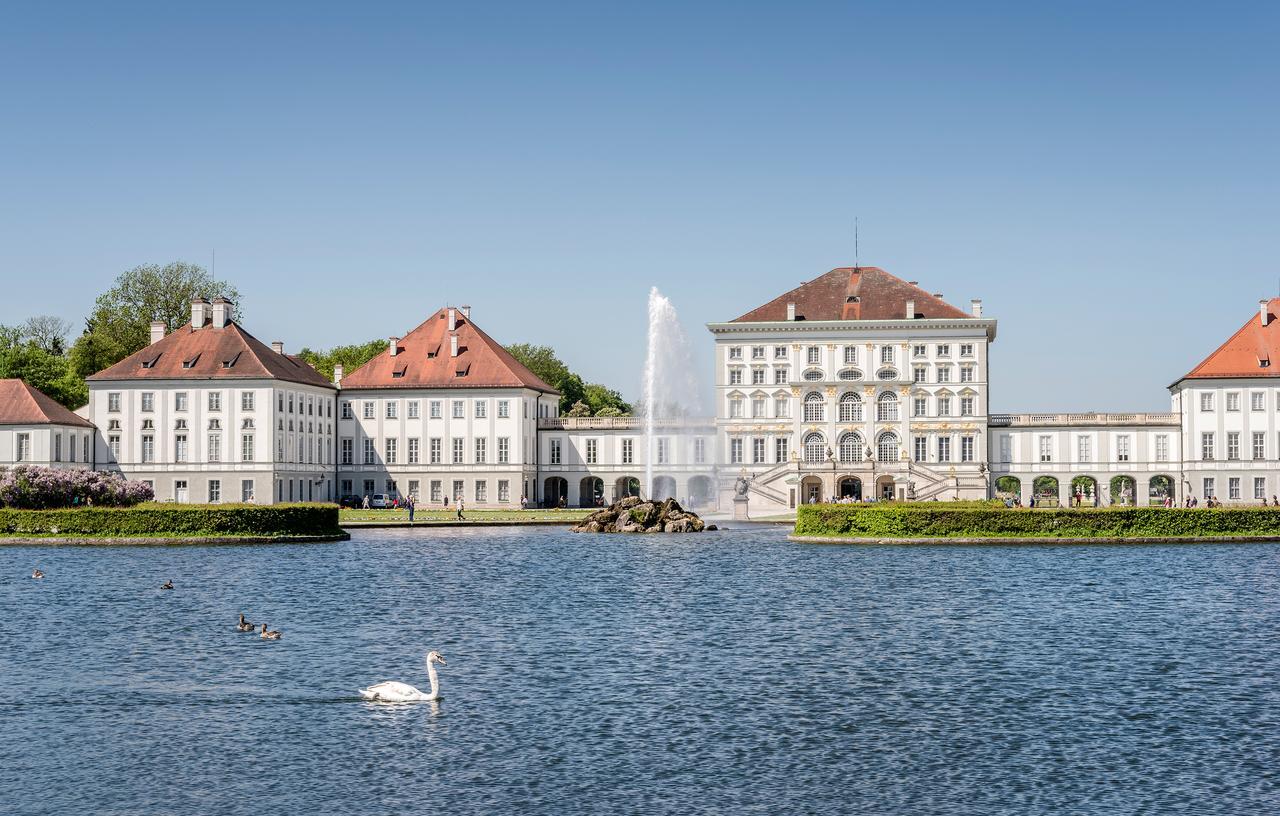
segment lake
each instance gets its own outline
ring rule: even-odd
[[[9,814],[470,814],[974,814],[1263,813],[1280,811],[1280,546],[1268,544],[1101,547],[844,547],[789,544],[781,527],[753,527],[685,537],[583,536],[556,529],[485,528],[357,531],[350,542],[317,545],[153,548],[0,548],[0,811]],[[442,651],[440,703],[392,706],[362,702],[357,689],[388,678],[427,688],[424,653]],[[234,631],[239,612],[284,631],[278,643]]]

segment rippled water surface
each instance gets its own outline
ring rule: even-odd
[[[19,814],[769,813],[964,814],[1280,813],[1280,548],[1270,545],[1037,548],[818,547],[789,544],[777,527],[673,538],[575,536],[561,530],[361,531],[351,542],[308,546],[91,549],[0,548],[0,812]],[[389,678],[427,687],[423,655],[431,647],[444,653],[441,703],[389,707],[361,702],[356,689]],[[240,611],[285,632],[278,644],[233,630]],[[27,577],[37,564],[48,574],[41,582]]]

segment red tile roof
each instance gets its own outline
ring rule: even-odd
[[[40,391],[19,379],[1,379],[0,384],[0,425],[34,425],[53,424],[92,428],[94,424],[75,414]]]
[[[737,318],[733,322],[766,322],[787,320],[787,303],[795,303],[797,320],[891,320],[904,318],[907,300],[914,301],[915,317],[932,318],[966,318],[972,316],[931,294],[876,267],[848,267],[834,269]]]
[[[1266,304],[1269,317],[1268,326],[1261,325],[1260,307],[1239,330],[1221,346],[1190,371],[1183,379],[1234,378],[1249,377],[1280,377],[1280,320],[1276,319],[1280,311],[1280,298],[1273,298]]]
[[[91,381],[195,379],[275,379],[302,384],[333,387],[331,382],[308,364],[292,356],[276,352],[255,338],[233,321],[222,328],[216,328],[209,322],[195,331],[189,323],[119,362],[87,378]]]
[[[397,355],[391,356],[389,348],[356,370],[344,375],[341,384],[344,389],[369,388],[469,388],[522,387],[553,394],[559,393],[518,361],[502,346],[474,325],[460,310],[456,312],[455,334],[459,340],[459,355],[452,358],[447,316],[448,308],[442,308],[397,342]]]

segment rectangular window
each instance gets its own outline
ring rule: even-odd
[[[729,385],[741,385],[743,381],[743,370],[739,367],[729,368]]]
[[[762,385],[766,384],[766,380],[767,370],[763,368],[752,368],[752,385]]]
[[[753,464],[761,464],[766,463],[766,441],[764,437],[752,437],[752,460]]]
[[[1233,461],[1240,459],[1240,432],[1227,432],[1227,459]]]
[[[374,464],[376,460],[374,440],[370,438],[365,438],[363,441],[363,460],[364,464]]]
[[[973,462],[975,450],[975,438],[971,436],[961,437],[961,462]]]
[[[407,417],[410,419],[416,419],[420,418],[420,402],[416,400],[407,401]]]
[[[999,437],[999,460],[1002,464],[1011,462],[1011,437],[1006,434]]]
[[[1254,482],[1253,498],[1266,500],[1266,481],[1265,477],[1254,477],[1253,484]]]
[[[350,438],[344,438],[340,440],[340,462],[344,465],[349,465],[353,463],[353,440]]]
[[[788,359],[788,351],[786,346],[776,346],[774,349],[774,356],[775,360],[780,359]]]
[[[1042,462],[1052,462],[1052,437],[1047,435],[1039,436],[1039,460]]]
[[[975,376],[975,370],[973,366],[962,366],[960,369],[960,383],[970,383],[974,382]]]
[[[150,412],[154,410],[154,393],[150,392],[144,392],[141,396],[141,410],[144,412]]]
[[[777,367],[774,372],[774,384],[783,385],[789,383],[789,369],[785,367]]]
[[[895,359],[894,348],[886,345],[881,347],[881,364],[893,364]]]
[[[922,344],[916,344],[912,346],[912,356],[915,358],[925,358],[927,355],[927,347]]]
[[[432,480],[430,483],[430,500],[434,503],[440,503],[443,499],[442,481],[438,480]]]
[[[483,437],[479,437],[474,440],[475,460],[473,461],[477,464],[483,464],[487,462],[487,438]]]
[[[1092,462],[1092,438],[1089,436],[1077,436],[1077,462],[1082,463],[1088,463]]]
[[[764,397],[752,398],[752,418],[766,418],[766,401]]]
[[[960,357],[974,357],[974,345],[970,343],[968,344],[960,344]]]
[[[843,360],[845,365],[856,365],[858,361],[858,347],[850,345],[843,348]]]
[[[222,393],[219,391],[210,391],[208,394],[208,411],[220,411],[222,403]]]
[[[108,400],[108,412],[120,412],[121,408],[121,394],[117,392],[113,392],[107,394]]]
[[[730,441],[730,460],[732,464],[741,464],[743,461],[743,440],[740,438],[732,438]]]
[[[938,407],[938,417],[947,417],[951,416],[951,398],[947,396],[939,396],[937,401]]]
[[[442,401],[438,400],[429,401],[429,418],[434,419],[438,419],[442,418]]]
[[[1212,477],[1205,477],[1203,480],[1203,498],[1207,500],[1207,499],[1215,497],[1215,479]]]
[[[252,479],[242,479],[241,486],[241,503],[254,503],[256,498],[255,489],[255,481]]]
[[[340,419],[347,420],[352,418],[351,402],[347,401],[342,401],[340,407]]]
[[[188,394],[185,392],[176,392],[174,395],[174,406],[175,410],[180,412],[188,410]]]
[[[497,462],[503,464],[510,463],[510,437],[499,437],[497,443]]]
[[[32,455],[31,450],[31,437],[30,433],[18,433],[16,436],[16,442],[15,461],[22,462],[30,460]],[[145,440],[150,437],[144,437],[144,446]],[[145,459],[143,461],[150,461]]]
[[[384,464],[397,464],[397,452],[398,440],[392,437],[384,440],[384,451],[385,455]]]
[[[407,441],[407,464],[418,464],[420,461],[420,440],[417,438],[409,438]]]
[[[656,441],[656,464],[668,464],[669,460],[670,440],[666,438],[658,438]]]
[[[788,418],[790,414],[789,408],[790,402],[789,398],[785,397],[779,397],[775,399],[775,418]]]
[[[1116,444],[1117,462],[1123,462],[1130,461],[1130,435],[1117,435],[1116,440]]]
[[[498,418],[510,418],[510,402],[507,400],[499,400],[497,404],[497,414]],[[500,494],[501,492],[501,482],[500,484]]]
[[[1236,412],[1240,411],[1240,394],[1237,392],[1231,392],[1226,394],[1226,410],[1229,412]]]
[[[729,418],[734,419],[744,418],[744,401],[740,398],[732,398],[729,402]]]
[[[598,441],[595,439],[587,439],[585,445],[585,456],[587,464],[597,464],[597,457]]]
[[[1265,408],[1265,392],[1251,392],[1251,410],[1256,411],[1263,411]]]
[[[1255,460],[1263,460],[1266,458],[1265,453],[1265,432],[1252,432],[1252,458]]]
[[[179,463],[188,461],[188,438],[186,434],[175,435],[174,446],[174,461]]]
[[[728,347],[728,357],[732,360],[741,360],[743,357],[742,347]]]
[[[928,462],[928,437],[924,436],[916,436],[913,441],[914,455],[914,461],[919,462]]]
[[[1200,410],[1206,412],[1214,410],[1214,394],[1211,392],[1204,392],[1200,394]]]
[[[1241,479],[1238,477],[1229,477],[1229,499],[1233,500],[1237,500],[1241,499]]]
[[[398,492],[396,480],[388,479],[385,482],[385,491],[390,497],[394,497]]]
[[[784,436],[775,438],[775,461],[778,463],[786,463],[789,459],[789,438]]]
[[[374,480],[370,479],[364,479],[363,482],[363,491],[365,495],[372,494],[375,490],[375,484]]]
[[[452,494],[455,502],[464,498],[464,480],[454,480],[452,483]]]
[[[753,346],[751,355],[753,360],[765,358],[765,348],[762,346]]]
[[[951,438],[947,436],[938,437],[938,463],[945,463],[951,461]]]
[[[913,369],[913,383],[925,383],[927,380],[927,368],[924,366],[915,366]]]
[[[477,419],[483,419],[487,418],[487,401],[481,400],[476,400],[474,404],[474,417]]]
[[[390,419],[396,419],[398,412],[398,402],[394,400],[388,400],[385,405],[385,418]]]
[[[927,398],[922,396],[913,397],[912,404],[912,417],[923,417],[927,415]]]
[[[364,419],[375,419],[375,403],[372,401],[365,401],[362,406],[363,410],[362,415]]]
[[[950,344],[938,344],[937,347],[937,357],[950,357]]]
[[[212,504],[215,503],[219,503],[221,499],[221,487],[220,480],[212,479],[208,483],[208,502]]]
[[[1201,456],[1203,461],[1213,461],[1216,457],[1214,432],[1203,432],[1201,436]]]
[[[487,502],[487,481],[483,480],[476,480],[474,490],[475,501],[478,503],[482,503]]]
[[[974,398],[970,396],[961,397],[961,416],[974,416]]]
[[[73,462],[76,461],[76,454],[77,436],[73,434],[68,437],[69,441],[69,461]]]
[[[621,447],[621,464],[634,464],[634,439],[623,439]]]
[[[452,400],[452,417],[455,419],[461,419],[465,418],[465,405],[463,400]]]
[[[429,441],[429,460],[430,464],[438,464],[442,463],[442,438],[431,438]]]
[[[240,395],[241,399],[241,411],[251,411],[255,410],[255,392],[251,391],[242,391]]]
[[[245,462],[252,462],[254,458],[254,436],[251,434],[243,434],[241,440],[241,460]]]
[[[820,348],[817,346],[809,346],[807,349],[807,355],[806,357],[808,365],[816,365],[820,363]]]
[[[207,462],[221,462],[221,438],[220,434],[209,434],[207,438]]]
[[[561,440],[557,439],[549,439],[549,464],[557,465],[561,463]]]
[[[498,485],[497,490],[498,494],[497,499],[499,503],[508,503],[510,500],[509,480],[498,480]]]
[[[706,464],[706,439],[699,437],[694,440],[694,460],[695,464]]]
[[[937,370],[938,383],[949,383],[951,380],[951,366],[939,366]]]
[[[408,496],[412,497],[415,501],[418,500],[420,492],[420,480],[408,480]]]
[[[464,438],[458,437],[452,438],[452,464],[462,464],[464,461]]]
[[[1158,462],[1169,462],[1169,436],[1162,434],[1155,437],[1155,460]]]

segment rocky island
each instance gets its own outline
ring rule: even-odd
[[[631,496],[622,499],[592,514],[570,530],[575,532],[610,533],[683,533],[708,531],[717,529],[715,525],[706,525],[696,513],[686,510],[673,498],[662,501],[643,500],[638,497]]]

